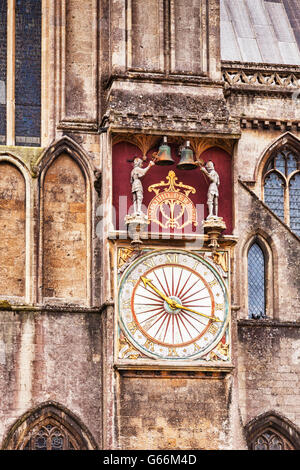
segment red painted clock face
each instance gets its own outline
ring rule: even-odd
[[[223,333],[227,318],[227,300],[226,291],[223,282],[217,272],[205,261],[197,255],[177,250],[166,250],[155,252],[137,261],[122,278],[119,295],[119,304],[120,326],[133,343],[137,347],[148,354],[164,358],[182,358],[197,356],[206,353],[213,346]]]

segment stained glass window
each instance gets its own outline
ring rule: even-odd
[[[283,437],[276,433],[272,430],[267,430],[259,435],[255,440],[252,445],[252,450],[292,450],[291,445]]]
[[[290,226],[293,231],[300,236],[300,173],[297,173],[291,178],[290,183],[289,200],[290,206]]]
[[[6,93],[7,53],[7,0],[0,0],[0,145],[6,144]]]
[[[75,450],[77,447],[73,439],[66,430],[67,429],[62,429],[51,423],[42,426],[36,431],[32,435],[24,447],[25,450]]]
[[[280,151],[267,163],[264,180],[264,201],[273,212],[279,217],[300,237],[300,160],[299,155],[287,148],[285,148]]]
[[[0,145],[40,146],[41,114],[41,67],[42,13],[42,0],[17,0],[13,1],[0,0]]]
[[[265,315],[265,259],[264,254],[261,248],[258,243],[254,243],[249,250],[248,255],[248,309],[250,318],[263,318]]]
[[[279,217],[284,220],[284,182],[280,175],[275,172],[270,172],[267,176],[265,180],[265,188],[264,190],[265,202],[275,214]]]
[[[41,86],[41,0],[16,0],[16,43],[15,66],[15,134],[16,145],[24,146],[39,146],[40,142]]]

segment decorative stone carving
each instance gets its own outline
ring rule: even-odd
[[[133,214],[127,215],[125,218],[125,222],[128,227],[128,231],[129,235],[132,240],[132,245],[136,247],[142,244],[141,236],[141,232],[145,231],[146,227],[149,222],[146,214],[144,214],[142,210],[143,196],[143,186],[141,180],[152,166],[155,164],[152,160],[146,168],[142,168],[143,160],[138,157],[134,157],[133,162],[134,169],[131,172],[130,180],[132,188],[133,204]]]
[[[141,158],[135,157],[133,161],[133,165],[134,167],[131,173],[130,180],[132,187],[133,202],[134,210],[133,214],[139,217],[144,215],[142,211],[143,193],[143,188],[141,180],[142,178],[154,164],[152,160],[146,168],[142,168],[143,161]]]
[[[201,166],[200,168],[207,177],[210,182],[207,195],[207,203],[209,212],[207,220],[213,218],[218,218],[218,205],[219,193],[218,188],[220,184],[220,179],[218,173],[215,171],[213,161],[208,161],[205,166]]]

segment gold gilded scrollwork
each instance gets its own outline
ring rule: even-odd
[[[113,146],[121,142],[128,142],[138,147],[142,153],[144,159],[146,159],[147,152],[156,146],[159,141],[162,137],[157,136],[141,134],[118,134],[113,137],[113,142],[112,140]]]
[[[133,252],[133,249],[127,248],[120,248],[118,251],[118,268],[121,268],[127,261],[131,256]]]
[[[221,341],[218,345],[210,354],[210,359],[213,360],[228,360],[229,354],[229,345],[228,343],[224,343]]]
[[[135,348],[132,345],[123,335],[119,338],[119,358],[122,359],[128,359],[133,360],[137,359],[142,356],[140,352]]]
[[[213,253],[213,260],[216,264],[220,265],[224,272],[228,272],[228,254],[225,252],[217,252],[217,251]]]

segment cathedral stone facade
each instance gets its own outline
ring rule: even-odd
[[[299,274],[300,208],[300,0],[0,0],[0,52],[0,354],[0,440],[2,449],[221,450],[276,449],[300,449],[300,278]]]

